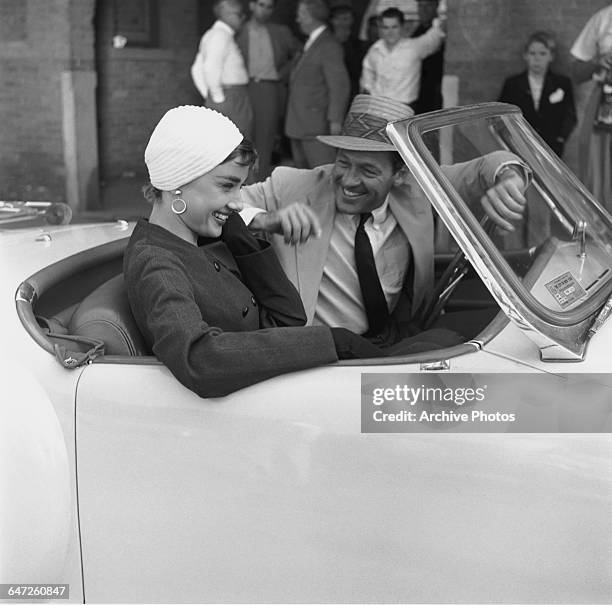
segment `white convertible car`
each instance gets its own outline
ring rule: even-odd
[[[274,378],[218,399],[202,399],[182,386],[148,350],[131,317],[121,277],[122,255],[133,225],[124,222],[0,229],[0,385],[0,583],[69,584],[70,602],[419,602],[566,602],[611,602],[612,586],[612,395],[605,375],[611,370],[612,219],[510,105],[486,104],[425,114],[387,127],[392,139],[438,214],[438,284],[430,318],[465,312],[481,321],[463,345],[400,358],[340,363]],[[361,433],[361,373],[432,374],[450,377],[457,373],[502,373],[516,375],[516,390],[507,395],[540,416],[539,432],[468,433],[459,421],[414,433]],[[511,239],[493,232],[474,210],[479,204],[461,198],[441,172],[438,165],[464,161],[498,149],[511,150],[534,171],[529,191],[529,215]],[[560,403],[521,389],[521,377],[543,372],[560,384],[571,373],[598,387],[573,406],[573,420],[562,428]],[[26,217],[33,206],[4,203],[5,223]]]

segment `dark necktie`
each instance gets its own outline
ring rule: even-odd
[[[360,221],[355,236],[355,261],[366,312],[369,328],[365,335],[370,336],[375,336],[381,332],[387,322],[389,314],[387,304],[376,268],[372,247],[364,226],[368,219],[372,216],[371,213],[360,214]]]

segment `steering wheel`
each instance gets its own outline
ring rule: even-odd
[[[423,331],[429,329],[439,317],[445,307],[446,303],[469,270],[469,262],[463,250],[460,248],[456,253],[434,286],[430,302],[424,313],[424,320],[422,326]],[[487,235],[491,235],[496,225],[486,214],[479,223]]]

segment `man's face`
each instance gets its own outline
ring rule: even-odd
[[[353,17],[351,12],[347,11],[336,14],[332,17],[330,21],[334,34],[338,40],[342,43],[347,41],[351,34],[353,22]]]
[[[244,13],[242,7],[239,2],[235,2],[231,0],[222,3],[219,8],[219,18],[231,27],[236,31],[240,29],[244,20]]]
[[[335,14],[331,19],[331,24],[334,29],[338,28],[342,28],[351,29],[354,21],[352,13],[348,11]]]
[[[400,40],[402,33],[402,27],[398,19],[394,17],[389,18],[381,18],[378,29],[380,38],[390,47],[395,45]]]
[[[337,154],[332,173],[332,178],[334,183],[336,208],[338,212],[349,214],[358,214],[370,212],[383,204],[394,182],[392,152],[380,151],[355,151],[340,149]]]
[[[537,41],[533,41],[524,53],[524,58],[530,72],[539,75],[544,75],[553,59],[553,56],[550,50],[541,42]]]
[[[313,20],[307,8],[304,4],[299,4],[297,11],[296,21],[299,26],[301,31],[308,36],[313,29]]]
[[[249,3],[250,8],[252,16],[254,20],[260,23],[265,23],[269,21],[273,12],[274,8],[274,0],[257,0]]]

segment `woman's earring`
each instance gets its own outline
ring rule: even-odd
[[[180,197],[182,193],[180,189],[176,189],[174,193],[177,197],[173,200],[171,204],[171,208],[172,212],[178,215],[183,214],[186,210],[187,206],[185,201]]]

